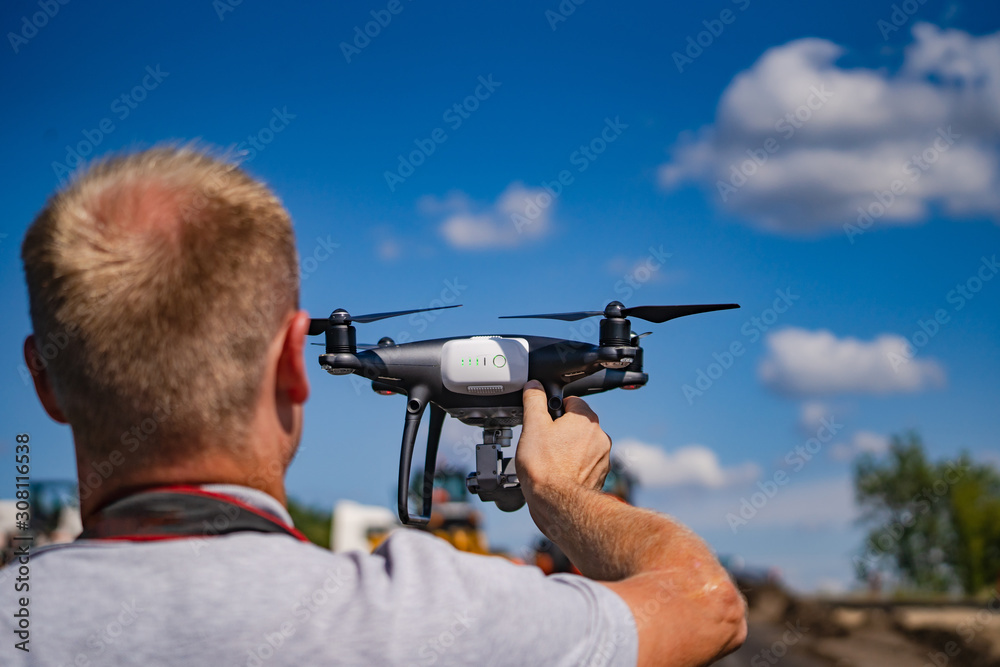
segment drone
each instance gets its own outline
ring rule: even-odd
[[[503,450],[511,444],[512,428],[523,423],[522,390],[529,378],[540,381],[546,393],[548,410],[553,419],[563,415],[565,397],[589,395],[615,389],[635,390],[647,383],[640,340],[649,333],[634,334],[629,317],[657,324],[688,315],[737,308],[739,304],[720,304],[625,307],[620,301],[612,301],[602,310],[501,317],[574,321],[601,315],[598,344],[532,335],[483,335],[443,338],[397,344],[389,337],[382,338],[377,345],[358,345],[354,325],[427,311],[461,307],[455,305],[352,316],[344,309],[334,310],[328,318],[311,319],[308,335],[325,335],[325,353],[319,356],[319,365],[331,375],[357,374],[371,381],[374,392],[384,395],[400,394],[407,398],[401,447],[398,486],[398,514],[403,525],[425,525],[430,521],[434,475],[439,442],[446,414],[483,431],[482,443],[476,445],[476,470],[466,477],[467,490],[504,511],[514,512],[525,504],[512,457],[504,457]],[[416,438],[424,414],[429,408],[430,416],[419,514],[411,514],[409,506],[409,479]]]

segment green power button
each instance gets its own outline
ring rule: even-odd
[[[496,355],[493,359],[493,365],[498,368],[502,368],[506,365],[507,361],[504,355]]]

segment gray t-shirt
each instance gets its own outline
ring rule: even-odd
[[[15,593],[16,565],[0,569],[0,666],[32,665],[86,667],[97,665],[261,667],[276,665],[636,665],[638,642],[634,618],[624,601],[606,587],[574,575],[544,576],[538,568],[460,552],[439,538],[411,530],[397,530],[373,555],[359,552],[336,554],[285,535],[243,532],[214,537],[142,542],[84,540],[33,551],[29,563],[30,591]],[[292,523],[283,507],[271,496],[243,487],[212,485],[205,489],[229,494]],[[30,597],[30,653],[15,649],[18,597]]]

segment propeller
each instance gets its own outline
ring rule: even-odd
[[[417,313],[421,312],[461,307],[461,304],[446,306],[368,314],[360,316],[352,316],[345,310],[339,309],[330,314],[330,318],[314,318],[310,320],[308,335],[318,335],[326,332],[331,323],[343,324],[360,323],[369,323],[384,319]]]
[[[395,345],[394,340],[387,336],[382,338],[381,338],[377,344],[368,344],[360,343],[356,344],[356,348],[360,350],[368,350],[386,347],[390,347]],[[311,345],[324,346],[326,343],[314,343]]]
[[[307,335],[312,336],[322,334],[329,328],[330,322],[329,318],[323,319],[315,318],[311,318],[310,325]]]
[[[380,347],[379,345],[375,344],[364,344],[360,343],[355,345],[358,350],[365,350],[376,349]],[[321,346],[325,346],[325,343],[320,343],[314,342],[310,345]]]
[[[654,323],[662,323],[672,319],[694,314],[730,309],[739,308],[738,304],[673,305],[667,306],[639,306],[628,308],[624,307],[620,302],[612,301],[604,311],[584,311],[512,316],[502,316],[501,319],[526,318],[549,319],[568,321],[575,321],[599,315],[608,318],[621,318],[632,317]]]

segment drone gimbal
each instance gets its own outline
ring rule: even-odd
[[[430,518],[434,475],[439,442],[446,414],[483,430],[483,443],[476,445],[476,470],[465,480],[469,491],[507,511],[515,511],[525,504],[512,457],[503,457],[503,449],[511,444],[512,428],[523,423],[522,388],[529,378],[540,381],[546,392],[548,409],[554,419],[562,415],[564,397],[582,396],[617,388],[638,389],[648,381],[639,340],[647,334],[633,334],[629,317],[657,323],[688,315],[740,307],[736,304],[627,307],[614,300],[602,311],[513,316],[570,321],[601,315],[598,344],[530,335],[479,336],[446,338],[397,344],[385,337],[375,346],[357,345],[354,323],[366,323],[397,316],[457,306],[379,313],[353,317],[344,309],[335,310],[328,318],[311,320],[309,335],[326,335],[326,352],[318,357],[321,368],[334,375],[358,374],[370,380],[376,393],[401,394],[407,397],[398,480],[398,513],[403,524],[426,524]],[[424,413],[430,407],[430,418],[421,493],[421,514],[410,514],[408,498],[409,478],[416,436]]]

